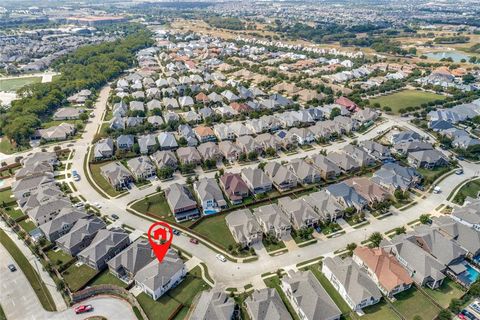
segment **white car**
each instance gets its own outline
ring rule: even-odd
[[[97,209],[100,209],[102,207],[101,204],[100,204],[97,202],[93,204]]]
[[[74,207],[79,208],[83,207],[86,205],[82,202],[77,202],[79,203],[74,204]]]
[[[433,193],[437,194],[441,193],[441,188],[439,186],[435,186],[433,190]]]
[[[225,262],[228,260],[221,254],[217,254],[216,257],[217,259],[223,262]]]

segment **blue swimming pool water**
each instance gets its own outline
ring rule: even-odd
[[[478,279],[480,278],[480,272],[467,263],[465,263],[465,267],[467,270],[463,273],[460,275],[460,279],[464,282],[469,285],[473,283]]]
[[[204,210],[204,215],[208,215],[217,213],[219,211],[212,209],[206,209],[208,210]]]

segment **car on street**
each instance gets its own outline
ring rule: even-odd
[[[198,240],[194,238],[190,238],[190,242],[194,244],[198,244],[200,242]]]
[[[82,208],[86,205],[82,202],[77,202],[79,203],[75,203],[73,206],[76,208]]]
[[[86,312],[93,311],[93,306],[89,305],[82,305],[75,307],[75,309],[74,310],[76,314],[81,314]]]
[[[117,220],[119,219],[119,216],[115,214],[113,214],[111,215],[112,219]]]
[[[464,308],[461,312],[461,314],[465,316],[467,318],[465,319],[473,320],[477,320],[477,317],[476,317],[470,312],[465,309]]]
[[[441,188],[439,186],[435,186],[433,190],[434,195],[435,194],[437,194],[441,193]]]
[[[14,264],[9,264],[8,267],[11,272],[15,272],[17,269]]]
[[[217,253],[216,258],[222,262],[226,262],[227,260],[222,254],[218,254]]]
[[[101,204],[97,202],[96,202],[92,205],[98,209],[102,208]]]
[[[463,169],[461,168],[458,169],[454,172],[458,175],[460,175],[464,173]]]
[[[172,230],[172,231],[174,235],[179,236],[181,234],[179,230],[175,229]]]

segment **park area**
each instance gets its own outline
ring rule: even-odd
[[[36,83],[41,83],[42,77],[20,77],[18,78],[0,79],[0,91],[7,91],[5,92],[15,91],[27,85],[28,85]]]
[[[398,92],[370,99],[369,100],[371,105],[378,103],[384,111],[384,107],[389,107],[392,113],[397,114],[401,113],[401,109],[421,107],[422,104],[426,104],[438,100],[443,100],[446,98],[443,96],[438,94],[427,92],[415,90],[403,90]]]

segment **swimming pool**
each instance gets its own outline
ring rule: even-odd
[[[463,273],[459,275],[459,279],[463,282],[468,285],[470,285],[480,278],[480,273],[478,270],[468,263],[465,263],[464,265],[466,269]]]
[[[5,180],[1,179],[0,180],[0,188],[5,184]]]

